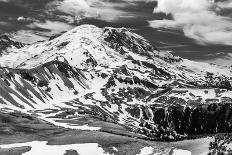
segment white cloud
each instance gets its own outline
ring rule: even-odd
[[[16,19],[19,21],[25,21],[27,19],[25,17],[21,16]]]
[[[20,30],[16,32],[12,34],[11,33],[11,37],[15,40],[23,43],[29,44],[39,41],[45,40],[48,38],[44,36],[43,36],[38,32],[31,30]]]
[[[204,44],[210,43],[213,44],[217,44],[232,45],[232,19],[228,17],[221,16],[216,14],[216,10],[218,11],[219,4],[224,4],[230,1],[227,1],[218,3],[214,3],[213,0],[158,0],[158,6],[154,9],[154,13],[162,12],[167,14],[171,14],[173,16],[173,20],[166,20],[168,19],[150,21],[150,26],[157,28],[162,27],[169,28],[182,29],[185,35],[198,41],[199,43]]]
[[[224,66],[232,66],[232,53],[223,54],[225,55],[223,56],[219,56],[224,53],[218,53],[217,55],[217,53],[214,55],[216,58],[204,61],[204,62],[216,64]]]
[[[74,15],[77,15],[81,13],[89,14],[92,13],[91,7],[90,7],[88,2],[84,0],[65,0],[61,2],[57,2],[61,4],[57,4],[57,9],[66,13]]]
[[[20,30],[12,34],[11,33],[12,38],[20,42],[26,43],[29,44],[39,41],[42,41],[47,39],[51,36],[55,34],[58,34],[69,30],[73,28],[74,27],[70,25],[62,22],[56,21],[52,21],[48,20],[44,22],[39,22],[37,21],[26,26],[31,29],[33,30]],[[38,28],[48,30],[46,31],[38,31]]]
[[[22,22],[37,22],[39,21],[34,18],[29,17],[19,16],[17,19],[17,21]]]
[[[31,24],[27,25],[27,27],[32,28],[34,29],[39,28],[45,29],[50,31],[50,33],[47,33],[46,31],[47,36],[51,36],[50,35],[62,32],[67,31],[73,28],[74,27],[66,23],[57,21],[53,21],[47,20],[47,21],[43,23],[41,22],[35,22]]]
[[[7,22],[3,21],[0,21],[0,26],[5,26],[6,27],[11,26],[11,24]]]
[[[223,2],[218,2],[217,4],[219,7],[228,9],[232,8],[232,1],[225,1]]]
[[[127,12],[123,11],[120,9],[117,8],[126,8],[129,4],[130,3],[122,2],[118,2],[116,3],[105,0],[65,0],[63,1],[55,1],[49,4],[48,7],[50,9],[54,9],[64,13],[68,14],[72,16],[80,16],[102,19],[100,20],[111,21],[116,20],[122,16],[128,15]],[[125,0],[128,1],[135,1],[133,0]]]

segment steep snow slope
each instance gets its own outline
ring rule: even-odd
[[[12,69],[4,68],[0,69],[0,81],[1,103],[4,105],[18,107],[16,108],[28,109],[41,108],[41,106],[48,104],[49,101],[62,100],[62,95],[66,96],[66,100],[68,97],[72,98],[80,91],[88,87],[83,81],[82,83],[84,77],[80,71],[73,68],[64,63],[58,62],[53,61],[53,62],[46,63],[36,68],[30,70],[18,69]]]
[[[170,53],[161,52],[150,44],[146,39],[124,28],[119,29],[107,28],[101,29],[91,25],[82,25],[54,39],[25,46],[10,53],[4,53],[0,58],[0,103],[1,109],[6,111],[15,110],[19,110],[28,113],[33,113],[45,120],[49,120],[50,115],[44,111],[50,110],[54,119],[52,123],[57,124],[54,120],[61,123],[60,118],[60,114],[64,115],[61,119],[70,117],[65,112],[68,108],[75,111],[73,115],[78,118],[83,114],[101,118],[102,120],[114,122],[127,126],[129,130],[140,133],[153,138],[167,138],[182,137],[182,135],[211,132],[223,132],[225,129],[218,129],[222,124],[216,124],[211,131],[201,126],[207,122],[207,120],[203,120],[197,125],[192,122],[196,119],[202,119],[194,116],[199,108],[203,109],[211,107],[211,104],[215,104],[219,110],[224,108],[220,103],[232,103],[232,88],[231,84],[232,76],[232,72],[229,68],[212,65],[205,63],[199,63],[181,58]],[[230,119],[226,119],[226,123],[230,123]],[[189,125],[185,128],[182,124]],[[71,128],[70,124],[65,125]],[[207,110],[203,114],[208,114]],[[73,121],[72,117],[69,121]]]

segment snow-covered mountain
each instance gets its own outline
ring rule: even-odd
[[[161,51],[154,47],[144,38],[124,28],[113,28],[107,27],[102,29],[91,25],[82,25],[59,36],[46,41],[35,43],[31,45],[20,46],[20,48],[11,48],[0,57],[0,110],[9,112],[16,110],[29,114],[33,114],[40,118],[59,126],[70,128],[93,130],[98,130],[100,127],[90,127],[84,123],[77,126],[61,122],[60,119],[78,117],[83,114],[100,118],[102,120],[119,124],[127,127],[129,131],[140,134],[147,138],[154,139],[173,139],[185,137],[189,135],[232,131],[231,107],[232,99],[232,72],[231,68],[224,67],[205,63],[196,62],[178,57],[173,55],[169,52]]]

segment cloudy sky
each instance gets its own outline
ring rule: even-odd
[[[155,46],[162,50],[169,50],[182,57],[200,61],[206,61],[215,63],[232,65],[232,0],[0,0],[0,34],[8,33],[17,40],[28,43],[45,39],[51,35],[67,31],[75,26],[74,19],[75,15],[79,23],[87,23],[96,25],[100,27],[109,26],[120,27],[124,26],[132,29],[146,38]]]

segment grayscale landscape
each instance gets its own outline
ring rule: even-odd
[[[232,27],[232,4],[230,0],[89,0],[0,0],[0,155],[228,155],[232,154]]]

